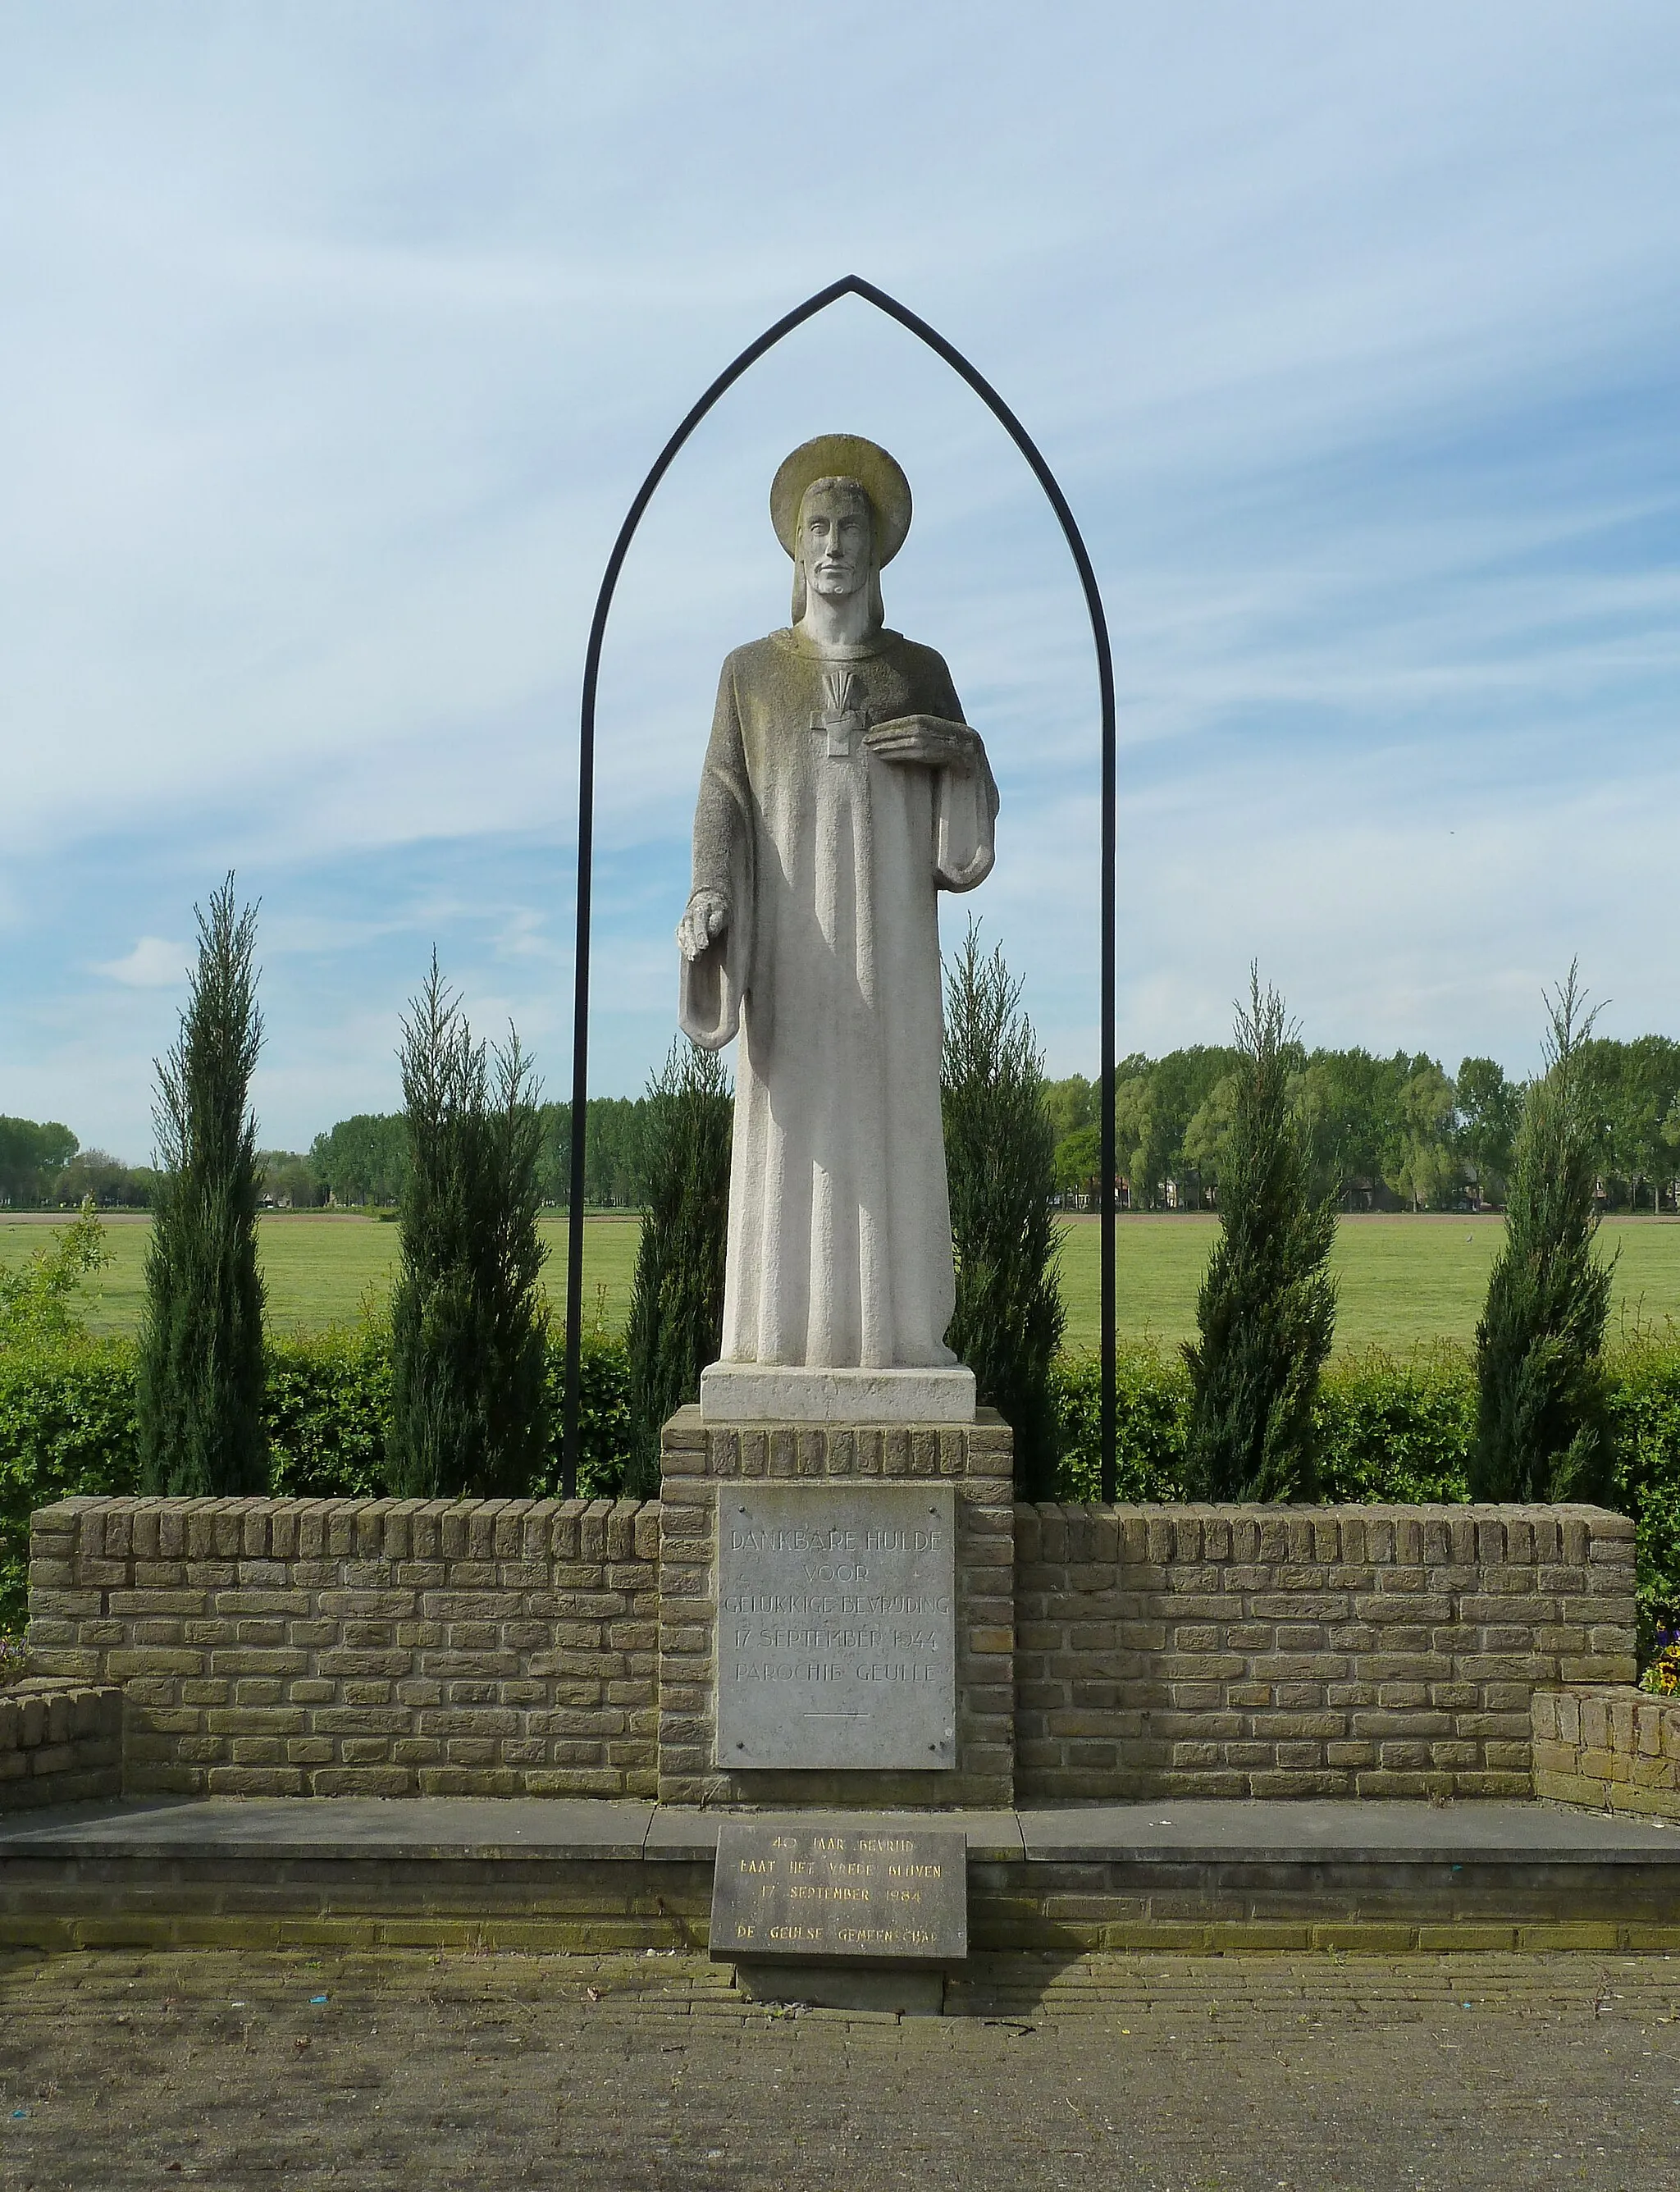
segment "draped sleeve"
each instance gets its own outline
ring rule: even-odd
[[[727,901],[729,916],[724,932],[694,962],[679,954],[679,1025],[698,1047],[717,1050],[730,1042],[738,1032],[742,1000],[750,990],[754,923],[754,858],[751,805],[736,686],[736,659],[732,655],[723,665],[694,818],[691,893],[706,888],[718,892]]]
[[[976,888],[990,873],[995,862],[995,824],[1000,797],[981,740],[974,734],[975,762],[971,768],[941,768],[936,773],[934,806],[934,861],[936,887],[960,893]],[[963,710],[942,659],[929,652],[937,668],[933,709],[947,721],[964,722]]]

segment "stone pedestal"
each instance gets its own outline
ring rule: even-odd
[[[1012,1433],[992,1410],[980,1410],[972,1423],[778,1423],[705,1420],[695,1406],[672,1417],[662,1437],[658,1791],[663,1804],[1004,1808],[1014,1801],[1014,1511]],[[725,1653],[760,1649],[749,1567],[741,1567],[741,1538],[769,1529],[779,1544],[808,1505],[812,1533],[872,1572],[862,1579],[831,1574],[813,1585],[828,1595],[820,1617],[780,1603],[761,1609],[771,1638],[763,1649],[765,1710],[774,1717],[778,1692],[810,1702],[812,1676],[831,1681],[838,1729],[850,1701],[914,1677],[927,1696],[884,1699],[880,1725],[892,1729],[892,1764],[830,1763],[867,1758],[869,1745],[817,1728],[809,1766],[734,1764],[720,1743],[718,1713],[722,1569],[734,1563]],[[786,1757],[786,1744],[765,1748],[752,1730],[754,1708],[731,1729],[729,1750]],[[918,1623],[949,1621],[948,1666]],[[950,1561],[951,1605],[936,1615],[940,1561]],[[904,1762],[918,1746],[931,1760],[925,1768]],[[720,1531],[734,1533],[720,1562]],[[801,1487],[816,1497],[790,1506]]]
[[[700,1379],[700,1413],[706,1423],[752,1423],[923,1425],[974,1423],[977,1413],[974,1372],[960,1365],[947,1368],[827,1369],[718,1361],[705,1368]]]

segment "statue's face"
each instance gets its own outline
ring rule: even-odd
[[[856,592],[868,582],[871,547],[871,522],[869,504],[861,493],[837,488],[819,488],[807,494],[802,512],[799,546],[808,587],[826,599],[842,599]]]

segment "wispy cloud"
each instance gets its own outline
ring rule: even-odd
[[[191,953],[189,947],[150,935],[140,938],[131,951],[119,958],[94,964],[93,971],[126,987],[138,989],[160,989],[185,985]]]
[[[1251,955],[1272,966],[1311,1038],[1530,1053],[1537,985],[1574,955],[1636,1022],[1680,1033],[1680,866],[1667,853],[1680,645],[1680,465],[1672,271],[1680,250],[1679,17],[1631,0],[1590,13],[1431,0],[1401,11],[1076,5],[1037,13],[980,0],[954,43],[946,16],[860,1],[847,29],[767,1],[615,14],[523,0],[485,17],[440,0],[345,11],[312,1],[221,25],[12,10],[0,28],[1,212],[0,440],[9,517],[0,534],[0,1109],[66,1116],[84,1139],[145,1148],[148,1060],[169,1041],[188,911],[231,865],[262,908],[265,1142],[299,1143],[344,1112],[395,1100],[394,1031],[432,945],[482,1026],[512,1013],[552,1087],[566,1082],[577,693],[593,591],[629,495],[677,419],[729,355],[791,301],[851,267],[900,292],[976,357],[1050,455],[1085,528],[1106,596],[1122,694],[1123,1043],[1218,1036]],[[825,425],[877,435],[911,471],[917,521],[888,591],[891,620],[945,652],[1003,785],[1003,860],[975,904],[1020,970],[1053,1064],[1089,1066],[1095,1055],[1094,689],[1089,632],[1055,523],[995,424],[899,330],[848,305],[768,357],[683,454],[627,560],[603,666],[597,819],[596,1085],[633,1088],[666,1047],[690,804],[721,655],[786,617],[786,568],[764,521],[767,481],[786,448]]]

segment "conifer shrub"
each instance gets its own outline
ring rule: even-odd
[[[661,1069],[649,1082],[643,1149],[647,1202],[634,1273],[626,1337],[629,1367],[629,1452],[624,1488],[633,1496],[652,1496],[659,1489],[661,1427],[677,1408],[698,1400],[700,1372],[720,1356],[722,1338],[734,1099],[719,1056],[678,1036]]]
[[[1597,1015],[1585,1010],[1573,963],[1566,981],[1551,998],[1545,1072],[1528,1092],[1508,1188],[1506,1242],[1493,1267],[1475,1345],[1480,1411],[1470,1477],[1473,1496],[1482,1501],[1597,1500],[1609,1489],[1611,1450],[1602,1354],[1609,1314],[1613,1268],[1595,1253],[1597,1159],[1590,1091],[1580,1054]]]
[[[404,1023],[401,1060],[409,1157],[400,1211],[400,1268],[391,1303],[391,1385],[386,1468],[390,1488],[400,1497],[523,1497],[540,1471],[546,1443],[546,1308],[538,1287],[546,1250],[539,1236],[540,1129],[535,1082],[513,1030],[505,1051],[475,1043],[460,1003],[442,981],[434,952],[430,974]]]
[[[1311,1192],[1307,1139],[1289,1098],[1291,1030],[1282,999],[1252,972],[1250,1004],[1238,1009],[1235,1037],[1240,1055],[1227,1152],[1220,1182],[1220,1232],[1197,1299],[1198,1340],[1183,1350],[1192,1392],[1186,1460],[1186,1491],[1191,1499],[1267,1502],[1311,1499],[1317,1492],[1318,1435],[1315,1408],[1320,1375],[1333,1341],[1336,1294],[1326,1265],[1336,1228],[1334,1203]]]
[[[255,908],[236,912],[231,874],[203,910],[196,909],[199,947],[176,1042],[157,1066],[158,1093],[154,1109],[159,1168],[146,1265],[146,1301],[139,1339],[137,1395],[140,1452],[146,1489],[172,1496],[238,1495],[266,1489],[266,1448],[262,1415],[264,1286],[258,1269],[256,1227],[260,1176],[249,1090],[263,1038],[254,968]]]
[[[1058,1419],[1050,1378],[1066,1323],[1060,1287],[1060,1240],[1055,1206],[1055,1137],[1033,1030],[1020,1007],[1021,982],[1009,974],[999,947],[983,956],[972,921],[963,945],[946,969],[942,1108],[956,1270],[956,1308],[946,1337],[952,1351],[974,1373],[979,1403],[996,1407],[1014,1430],[1015,1481],[1028,1498],[1049,1497],[1058,1453]]]

